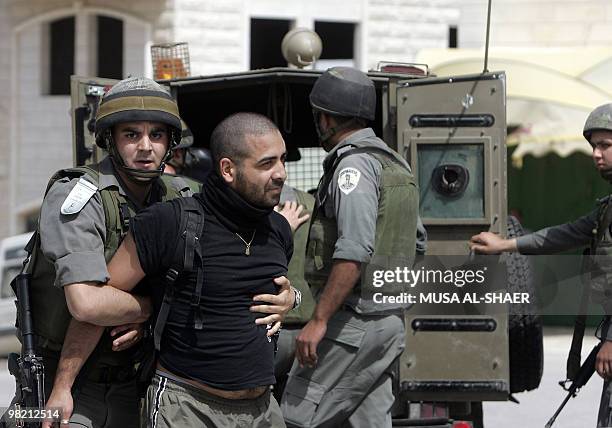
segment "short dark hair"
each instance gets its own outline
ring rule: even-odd
[[[219,161],[223,158],[229,158],[234,162],[239,163],[250,154],[250,149],[247,145],[245,139],[247,135],[259,136],[268,134],[278,130],[278,127],[268,118],[260,114],[248,112],[240,112],[231,115],[219,123],[212,132],[210,143],[210,149],[216,171],[219,167]]]

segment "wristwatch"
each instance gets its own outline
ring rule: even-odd
[[[292,309],[295,309],[299,307],[301,303],[302,299],[302,295],[301,291],[292,286],[289,287],[293,290],[293,291],[295,294],[295,300]]]

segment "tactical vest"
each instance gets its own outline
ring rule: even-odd
[[[293,235],[293,255],[288,267],[288,278],[293,286],[302,293],[302,300],[299,307],[288,312],[284,320],[284,324],[304,324],[310,320],[315,306],[313,295],[307,282],[304,277],[305,261],[309,227],[312,220],[315,201],[311,195],[295,188],[296,198],[297,203],[305,207],[305,212],[311,216],[308,222],[300,226]]]
[[[416,183],[413,176],[396,153],[370,146],[366,140],[353,144],[356,148],[348,151],[334,160],[324,173],[319,190],[326,192],[340,161],[343,157],[366,152],[382,164],[382,174],[379,187],[380,194],[379,198],[374,248],[370,263],[362,265],[361,280],[354,286],[352,295],[344,302],[360,313],[378,313],[400,308],[402,306],[378,305],[371,300],[371,295],[379,290],[374,286],[370,269],[393,270],[397,267],[411,267],[415,257],[416,239],[416,229],[419,197]],[[309,234],[306,259],[305,276],[316,296],[325,284],[331,270],[337,235],[337,223],[335,219],[326,217],[323,207],[324,202],[319,195]]]
[[[56,274],[54,265],[44,255],[40,247],[39,232],[37,228],[31,259],[27,269],[32,275],[30,296],[33,313],[34,332],[39,338],[39,345],[51,351],[60,351],[71,318],[62,287],[54,286]],[[104,245],[104,254],[107,264],[118,248],[123,238],[128,233],[130,220],[134,215],[137,209],[122,195],[116,185],[97,191],[101,196],[105,218],[106,234]],[[119,352],[112,351],[112,338],[105,332],[95,351],[100,364],[116,366],[132,363],[136,351],[135,347]],[[153,189],[156,193],[151,200],[162,201],[190,195],[189,188],[183,180],[178,181],[174,178],[162,178]],[[99,172],[96,165],[60,170],[51,178],[45,192],[45,196],[56,181],[63,178],[77,178],[86,176],[88,181],[98,186]]]
[[[202,182],[185,175],[168,174],[164,174],[161,178],[169,179],[170,177],[177,178],[184,180],[185,185],[188,186],[192,194],[200,193],[202,190],[203,184]]]
[[[591,300],[603,306],[606,313],[610,314],[612,309],[612,236],[610,230],[612,223],[612,198],[609,196],[598,201],[599,208],[598,210],[596,227],[593,231],[593,238],[591,244],[591,252],[590,265],[589,269],[591,273],[590,286],[591,290]]]

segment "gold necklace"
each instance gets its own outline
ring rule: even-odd
[[[235,233],[238,238],[244,243],[246,247],[245,250],[245,255],[248,256],[250,255],[250,248],[254,238],[256,231],[256,229],[254,229],[251,238],[248,242],[239,234],[237,232]]]

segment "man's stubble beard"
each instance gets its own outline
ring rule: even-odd
[[[267,201],[265,189],[260,189],[255,185],[249,182],[245,177],[240,168],[238,168],[236,175],[236,192],[245,200],[252,205],[263,208],[272,208],[278,204],[280,200],[280,195],[273,200]]]

